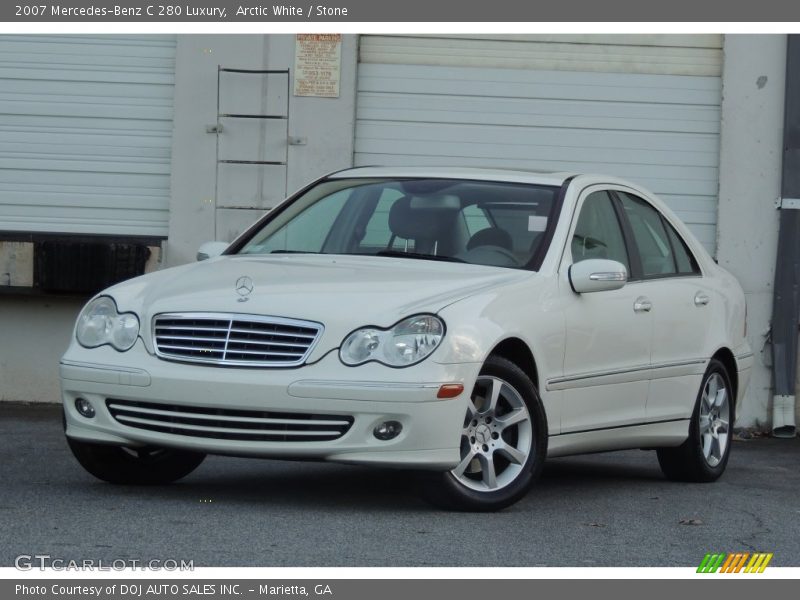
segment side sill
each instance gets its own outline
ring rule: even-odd
[[[688,437],[689,425],[689,418],[680,420],[604,429],[573,433],[567,433],[550,436],[548,442],[548,458],[552,458],[577,454],[615,450],[680,446]]]

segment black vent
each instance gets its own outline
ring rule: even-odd
[[[150,256],[150,250],[146,245],[136,244],[55,241],[35,242],[34,257],[34,286],[46,292],[63,292],[93,294],[122,281],[143,274],[146,263]]]

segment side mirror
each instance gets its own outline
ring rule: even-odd
[[[588,259],[575,263],[570,266],[568,273],[571,286],[576,293],[584,293],[614,290],[624,286],[628,278],[626,267],[622,264],[616,261],[604,259]]]
[[[199,261],[205,260],[219,256],[228,248],[229,244],[230,243],[218,241],[210,241],[212,242],[207,242],[201,245],[197,252],[196,259]]]

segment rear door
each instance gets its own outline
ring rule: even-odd
[[[653,329],[653,343],[651,353],[651,382],[646,411],[646,421],[660,421],[690,417],[707,358],[703,356],[710,330],[709,311],[713,310],[713,294],[702,275],[697,262],[686,244],[667,218],[645,199],[629,192],[616,191],[635,253],[633,267],[641,281],[635,286],[652,307]]]

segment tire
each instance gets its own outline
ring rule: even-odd
[[[479,375],[465,417],[461,443],[462,461],[453,471],[423,474],[423,495],[431,503],[445,509],[467,511],[496,511],[509,506],[522,498],[541,472],[547,452],[547,425],[544,409],[537,390],[529,377],[515,364],[501,357],[489,356]]]
[[[717,480],[724,472],[730,455],[732,438],[732,426],[735,420],[735,400],[732,395],[733,389],[726,367],[718,360],[712,359],[703,377],[690,422],[688,439],[679,447],[658,449],[657,454],[660,466],[665,476],[670,480],[692,482],[711,482]]]
[[[171,483],[188,475],[200,465],[205,458],[205,454],[179,450],[148,447],[133,449],[110,445],[95,444],[67,438],[68,444],[73,454],[83,468],[98,479],[115,484],[142,485],[155,485]]]

